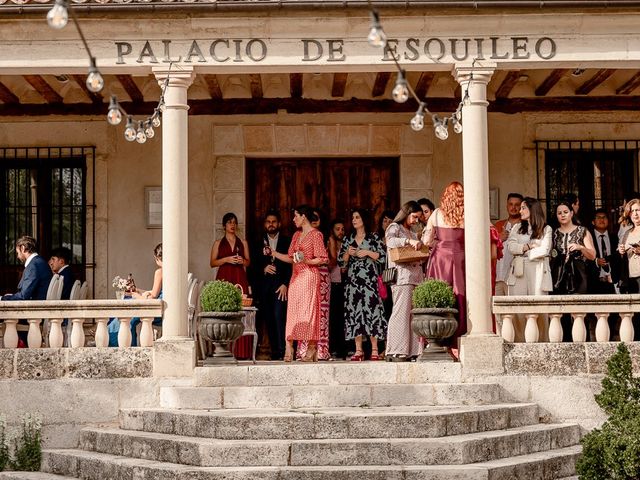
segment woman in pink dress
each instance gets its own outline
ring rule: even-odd
[[[454,358],[458,359],[458,338],[467,332],[466,310],[465,259],[464,224],[464,197],[463,186],[458,182],[452,182],[445,189],[441,197],[440,207],[436,209],[430,217],[423,233],[423,243],[432,247],[426,277],[442,280],[452,286],[457,300],[458,318],[459,325],[454,335],[449,341],[451,346],[450,353]]]
[[[314,220],[315,216],[311,207],[305,205],[294,208],[293,222],[299,230],[294,235],[288,253],[284,254],[272,251],[272,255],[279,260],[293,264],[293,273],[289,284],[286,329],[286,339],[285,362],[291,362],[293,358],[293,341],[308,341],[307,352],[301,361],[317,361],[317,343],[320,337],[320,290],[321,278],[318,266],[328,263],[328,255],[323,243],[323,237],[321,233],[312,227],[310,222]]]

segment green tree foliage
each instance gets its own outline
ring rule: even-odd
[[[414,308],[454,308],[456,304],[456,300],[451,286],[447,283],[443,281],[434,279],[427,279],[416,287],[414,290],[412,299]]]
[[[3,471],[10,461],[9,444],[6,432],[6,422],[4,416],[0,415],[0,471]]]
[[[621,342],[616,352],[607,362],[607,374],[602,383],[602,392],[595,396],[596,403],[610,416],[600,429],[595,429],[582,439],[583,453],[577,464],[577,469],[581,480],[640,480],[640,379],[634,378],[630,353],[625,344]]]
[[[203,312],[236,312],[241,310],[242,306],[242,295],[239,288],[226,281],[218,280],[206,283],[202,289],[200,297]]]

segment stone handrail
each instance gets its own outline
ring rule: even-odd
[[[61,326],[63,319],[68,318],[72,326],[69,345],[73,348],[83,347],[85,339],[83,324],[86,319],[95,319],[96,323],[95,343],[97,347],[107,347],[109,340],[107,328],[108,318],[115,317],[121,322],[118,337],[118,347],[131,346],[130,322],[132,317],[141,317],[140,346],[153,346],[152,322],[154,318],[163,316],[164,302],[160,300],[67,300],[37,301],[28,301],[0,301],[0,321],[5,324],[4,341],[5,348],[16,348],[18,344],[17,324],[20,319],[28,320],[29,326],[27,341],[29,348],[40,348],[42,344],[41,320],[47,319],[51,326],[48,339],[50,348],[61,348],[64,340]]]
[[[597,342],[609,342],[610,331],[607,319],[610,313],[618,313],[622,319],[620,330],[620,340],[627,342],[633,341],[634,333],[632,318],[634,313],[640,312],[640,294],[625,294],[613,295],[559,295],[537,296],[499,296],[493,297],[493,313],[502,317],[503,323],[501,335],[507,342],[513,342],[515,335],[513,324],[513,319],[517,314],[526,316],[525,337],[525,342],[532,343],[539,341],[539,332],[537,324],[538,315],[549,315],[550,319],[549,330],[549,342],[561,342],[563,334],[560,318],[565,314],[569,314],[573,317],[572,338],[574,342],[585,342],[587,332],[584,319],[587,314],[594,314],[597,318],[595,333]]]

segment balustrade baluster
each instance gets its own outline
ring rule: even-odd
[[[148,347],[153,346],[153,341],[154,339],[152,323],[153,321],[153,317],[148,317],[146,318],[141,318],[141,326],[139,338],[139,345],[142,347]]]
[[[40,329],[41,319],[28,319],[29,327],[27,338],[27,343],[29,348],[42,348],[42,333]]]
[[[130,324],[131,318],[120,318],[120,325],[118,335],[118,347],[130,347],[132,338],[130,328]]]
[[[6,348],[17,348],[18,344],[18,339],[17,326],[18,320],[14,319],[8,319],[4,321],[5,327],[5,331],[3,339],[5,349]]]
[[[62,348],[64,341],[64,337],[61,324],[63,320],[60,318],[54,318],[49,320],[50,327],[49,334],[49,340],[48,338],[50,348]]]
[[[515,331],[513,323],[513,314],[505,314],[501,316],[502,322],[501,334],[504,340],[508,342],[513,343],[515,339]]]
[[[539,338],[539,329],[537,324],[537,320],[538,314],[526,314],[526,323],[525,330],[524,334],[526,343],[534,343],[538,342]]]
[[[584,321],[585,313],[574,313],[573,317],[572,338],[573,342],[586,342],[587,333]]]
[[[75,348],[84,347],[85,343],[84,324],[84,318],[76,318],[69,321],[73,322],[72,323],[72,327],[70,340],[71,344],[71,348]]]
[[[597,318],[597,322],[595,332],[596,342],[608,342],[610,337],[610,331],[608,323],[608,313],[599,313]]]
[[[551,317],[549,329],[549,341],[552,343],[558,343],[562,342],[563,335],[563,331],[561,321],[562,314],[550,314]]]
[[[620,330],[620,337],[621,341],[626,342],[632,342],[634,337],[634,329],[632,321],[633,313],[621,313],[622,319]]]
[[[96,318],[96,326],[95,339],[96,347],[108,347],[109,343],[109,336],[107,326],[108,318]]]

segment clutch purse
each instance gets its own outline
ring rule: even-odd
[[[425,261],[429,256],[429,249],[427,246],[423,246],[420,250],[416,250],[411,246],[402,246],[404,247],[389,248],[389,254],[390,260],[396,263],[411,263]]]
[[[392,284],[396,283],[397,279],[397,271],[396,267],[391,267],[393,268],[388,268],[384,269],[381,276],[382,278],[383,283],[388,284]]]

